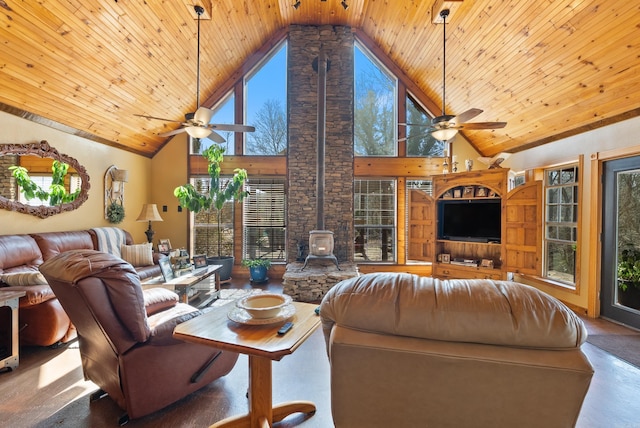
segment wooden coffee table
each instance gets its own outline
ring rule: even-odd
[[[274,406],[272,402],[272,360],[279,360],[295,351],[313,332],[320,324],[319,316],[314,313],[317,305],[305,303],[294,302],[296,313],[288,320],[294,323],[293,329],[281,337],[276,333],[285,321],[267,325],[249,325],[237,323],[228,319],[227,314],[235,306],[227,305],[216,308],[207,313],[178,325],[174,331],[174,337],[181,340],[210,346],[224,350],[247,354],[249,361],[249,414],[227,418],[212,425],[211,428],[230,427],[263,428],[271,427],[273,422],[280,421],[290,414],[298,412],[313,414],[316,410],[315,404],[308,401],[295,401],[282,403]]]

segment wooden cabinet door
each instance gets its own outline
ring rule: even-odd
[[[433,198],[421,190],[411,189],[408,194],[409,200],[408,206],[410,211],[408,229],[408,260],[425,261],[434,262],[435,240],[435,226],[434,222],[435,206]]]
[[[515,188],[507,195],[506,202],[504,206],[503,237],[502,241],[504,246],[505,256],[505,263],[504,270],[516,273],[535,275],[541,275],[542,259],[542,181],[534,181]]]

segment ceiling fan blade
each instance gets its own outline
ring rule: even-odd
[[[454,127],[460,129],[495,129],[504,128],[507,123],[505,122],[479,122],[475,123],[463,123]]]
[[[170,122],[181,123],[182,121],[168,119],[162,118],[146,115],[138,114],[134,114],[134,116],[150,119],[160,120]]]
[[[175,130],[162,133],[159,133],[158,136],[165,137],[176,135],[180,133],[184,132],[187,130],[184,128],[179,128]]]
[[[476,108],[472,108],[458,115],[456,115],[455,119],[454,119],[456,123],[462,123],[472,119],[479,115],[484,111]]]
[[[411,139],[416,139],[429,138],[430,136],[431,135],[427,133],[427,134],[414,135],[406,137],[400,138],[396,141],[399,142],[407,141]]]
[[[219,144],[222,144],[226,142],[225,138],[224,138],[219,134],[215,131],[212,130],[211,134],[206,138],[208,138],[215,142]]]
[[[430,123],[422,124],[424,123],[398,123],[399,126],[407,126],[426,127],[432,127],[432,124]]]
[[[193,120],[197,123],[199,123],[203,125],[208,125],[213,115],[213,111],[207,108],[203,107],[199,107],[195,112]]]
[[[210,124],[208,127],[211,129],[222,131],[241,132],[254,132],[256,127],[246,125],[236,124]]]

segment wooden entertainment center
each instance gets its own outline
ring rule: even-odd
[[[433,197],[420,190],[411,190],[409,197],[411,210],[409,229],[409,259],[432,262],[432,276],[440,278],[471,278],[506,279],[507,272],[537,275],[541,272],[542,221],[541,182],[532,181],[509,191],[508,169],[491,169],[489,170],[445,174],[433,177]],[[456,210],[468,214],[458,221],[457,227],[465,230],[458,236],[448,236],[445,227],[446,220],[450,223],[454,220],[443,215],[446,211],[445,205],[453,207],[457,206]],[[489,225],[479,222],[494,223]]]

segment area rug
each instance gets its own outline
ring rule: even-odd
[[[220,291],[219,298],[213,301],[208,307],[216,307],[225,305],[233,301],[235,301],[251,294],[263,293],[263,289],[221,289]]]
[[[613,334],[599,335],[588,335],[587,342],[635,366],[640,368],[640,334],[628,335],[619,335]]]

